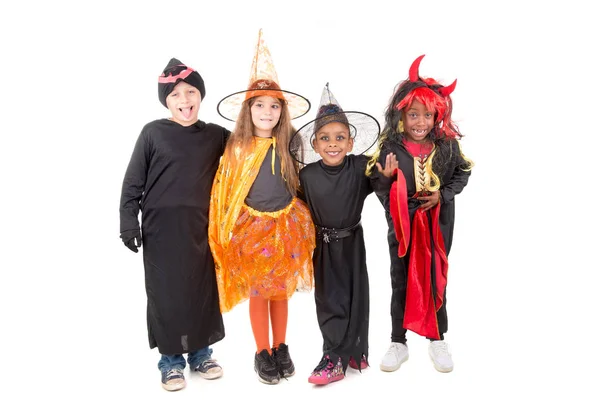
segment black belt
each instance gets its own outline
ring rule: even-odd
[[[332,241],[336,241],[343,238],[351,236],[354,230],[361,226],[361,222],[360,221],[352,227],[340,229],[334,228],[328,228],[316,225],[315,225],[317,232],[317,238],[323,240],[326,244]]]

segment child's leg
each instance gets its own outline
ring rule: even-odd
[[[282,300],[270,300],[270,313],[273,335],[273,347],[276,348],[282,343],[285,343],[287,329],[288,311],[288,299]]]
[[[184,370],[186,363],[184,358],[181,354],[169,355],[162,355],[161,353],[161,358],[158,364],[159,370],[164,371],[168,371],[172,369],[179,369]]]
[[[269,337],[269,301],[259,296],[251,296],[249,302],[249,311],[251,324],[257,348],[257,353],[264,349],[266,349],[270,354]]]
[[[390,273],[391,277],[392,294],[391,299],[391,312],[392,326],[391,343],[380,364],[380,369],[387,372],[396,371],[408,358],[408,348],[406,345],[406,335],[407,331],[403,326],[404,315],[406,300],[408,261],[410,257],[410,249],[403,258],[398,258],[398,243],[395,237],[395,233],[388,217],[388,223],[390,226],[388,233],[388,239],[391,263]],[[390,215],[386,212],[386,216]]]
[[[187,361],[191,369],[193,369],[199,365],[203,362],[211,358],[212,352],[213,352],[211,348],[207,346],[205,348],[195,351],[188,353]]]
[[[158,364],[158,367],[161,372],[161,382],[164,389],[170,391],[176,391],[182,389],[186,386],[185,378],[183,372],[186,361],[182,354],[168,355],[161,355],[161,358]]]
[[[293,362],[291,359],[288,346],[285,344],[287,327],[288,311],[288,299],[282,300],[270,300],[270,312],[273,334],[273,354],[281,376],[287,378],[295,374],[295,367]]]
[[[205,348],[192,352],[188,353],[188,363],[192,371],[198,372],[200,376],[206,379],[215,379],[221,377],[223,374],[223,369],[215,360],[211,358],[213,352],[211,348],[207,346]]]
[[[407,265],[409,257],[408,253],[404,258],[392,257],[391,266],[391,284],[392,288],[391,305],[392,329],[391,341],[397,343],[406,343],[406,335],[407,331],[403,326],[404,314],[406,303],[407,277]],[[397,244],[395,247],[391,247],[390,253],[397,252]]]

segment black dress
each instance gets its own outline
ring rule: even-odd
[[[208,242],[208,217],[211,188],[220,158],[224,150],[229,131],[220,126],[199,121],[193,125],[186,127],[167,119],[152,121],[144,127],[136,143],[123,183],[120,205],[120,224],[121,232],[132,229],[139,229],[138,212],[142,212],[143,255],[147,298],[147,321],[150,348],[158,347],[160,354],[181,354],[199,350],[223,339],[224,329],[219,303],[214,263]]]
[[[369,288],[364,237],[362,228],[359,224],[365,199],[374,190],[370,178],[365,175],[368,158],[364,156],[348,155],[341,165],[333,167],[326,165],[321,161],[307,165],[299,172],[302,190],[300,197],[307,202],[317,229],[317,239],[313,259],[315,279],[315,296],[317,316],[324,342],[323,349],[325,354],[340,356],[345,370],[351,356],[359,363],[362,355],[368,358]],[[327,243],[319,232],[319,227],[340,229],[356,227],[350,230],[350,235],[336,240],[334,235]],[[383,178],[377,182],[386,182]]]

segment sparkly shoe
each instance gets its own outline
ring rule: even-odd
[[[366,359],[365,355],[361,356],[360,367],[361,370],[364,369],[368,368],[369,365]],[[350,357],[349,363],[349,367],[355,369],[359,369],[359,368],[354,358],[352,357]]]
[[[329,355],[322,356],[323,357],[318,365],[309,377],[308,379],[309,383],[320,385],[326,385],[332,382],[341,380],[345,378],[342,362],[339,356],[336,361],[332,361]]]

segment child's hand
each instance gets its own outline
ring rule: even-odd
[[[439,191],[434,191],[436,192],[433,192],[428,196],[417,197],[418,200],[423,202],[420,207],[422,210],[426,211],[435,206],[440,202],[440,195]]]
[[[131,230],[125,231],[121,233],[120,237],[127,248],[136,253],[138,252],[138,248],[142,246],[142,238],[141,231],[138,229]]]
[[[386,177],[388,178],[392,177],[394,173],[398,167],[398,164],[396,156],[394,153],[389,153],[386,157],[385,164],[385,168],[382,168],[381,164],[379,163],[376,164],[378,171]]]

